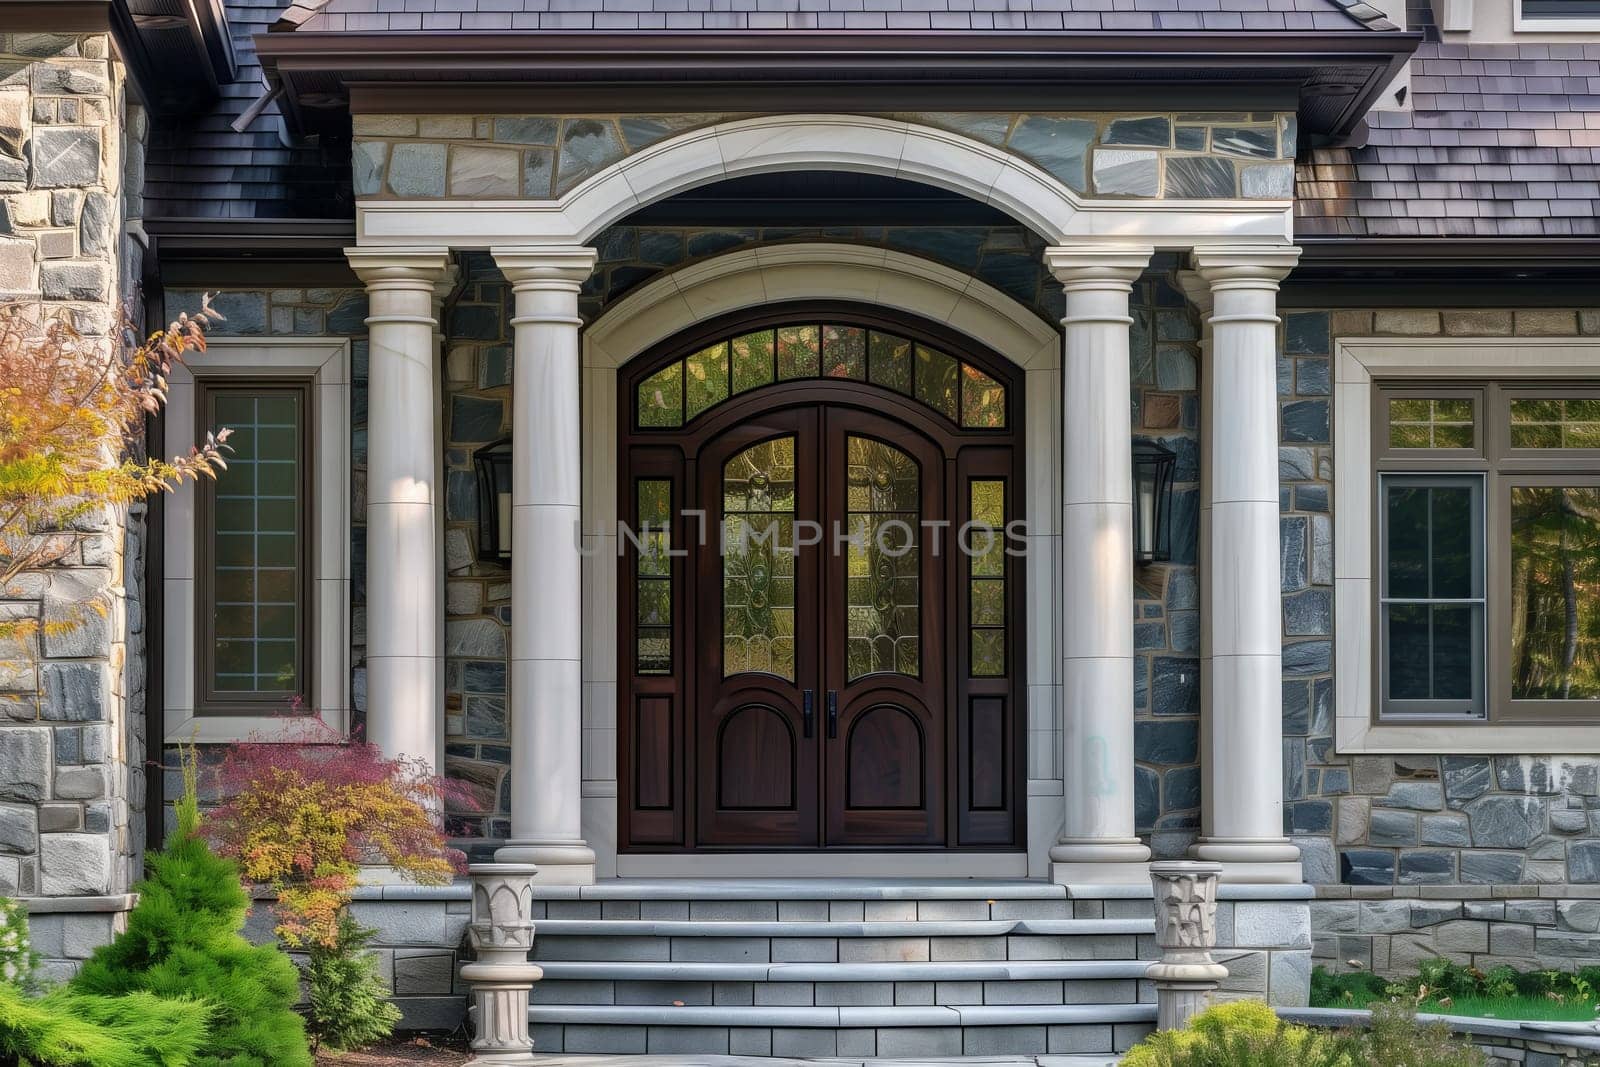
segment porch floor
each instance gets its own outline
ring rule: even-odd
[[[810,1059],[710,1055],[658,1056],[543,1056],[535,1055],[533,1062],[540,1067],[939,1067],[944,1064],[953,1067],[1110,1067],[1120,1060],[1120,1056],[1077,1056],[989,1057],[983,1056],[929,1059],[826,1058]]]

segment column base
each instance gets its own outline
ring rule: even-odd
[[[511,840],[495,850],[494,860],[496,864],[535,864],[538,870],[532,877],[533,884],[570,885],[592,885],[596,882],[595,853],[584,844],[550,844]]]
[[[1103,839],[1081,839],[1060,842],[1050,848],[1051,881],[1060,884],[1148,884],[1149,874],[1147,865],[1150,858],[1150,849],[1136,838],[1124,839],[1107,838]]]
[[[1299,848],[1285,839],[1245,839],[1203,838],[1188,849],[1191,858],[1221,863],[1220,879],[1223,883],[1240,884],[1301,884],[1304,880]]]

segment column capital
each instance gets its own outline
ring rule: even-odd
[[[403,286],[432,289],[444,279],[450,265],[450,251],[447,247],[351,247],[344,250],[352,269],[368,287],[383,283],[398,283]]]
[[[1044,251],[1044,261],[1054,276],[1067,288],[1129,288],[1147,268],[1155,250],[1153,246],[1135,245],[1082,244],[1049,246]]]
[[[1294,245],[1219,245],[1195,247],[1191,256],[1195,271],[1213,291],[1222,288],[1251,289],[1276,289],[1279,282],[1295,267],[1302,250]]]
[[[580,287],[591,275],[598,258],[597,249],[582,245],[551,245],[540,246],[490,247],[491,256],[514,288],[555,286]]]

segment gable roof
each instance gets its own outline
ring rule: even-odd
[[[1360,0],[1025,0],[1009,3],[998,0],[294,0],[271,29],[278,32],[620,31],[639,30],[751,31],[813,30],[982,32],[1023,30],[1093,32],[1393,31],[1398,29],[1380,10]]]

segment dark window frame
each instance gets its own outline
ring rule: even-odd
[[[1373,382],[1370,487],[1373,504],[1371,593],[1372,615],[1372,722],[1386,724],[1487,725],[1600,724],[1600,699],[1513,699],[1512,692],[1510,497],[1513,486],[1600,487],[1600,448],[1512,448],[1510,408],[1512,399],[1600,399],[1600,385],[1592,379],[1392,379]],[[1476,475],[1484,481],[1477,525],[1482,537],[1481,556],[1486,604],[1483,615],[1485,631],[1479,669],[1483,687],[1483,715],[1395,713],[1387,697],[1387,669],[1384,615],[1387,563],[1384,535],[1384,479],[1404,476],[1450,479]],[[1471,449],[1397,448],[1389,444],[1389,400],[1426,397],[1453,398],[1468,396],[1474,399],[1476,445]]]
[[[1600,0],[1519,0],[1523,19],[1531,21],[1574,19],[1591,19],[1600,22]]]
[[[296,520],[296,563],[299,587],[295,629],[299,639],[296,654],[296,688],[292,691],[250,694],[214,688],[216,640],[215,630],[214,543],[217,481],[202,478],[196,485],[195,528],[195,716],[213,716],[279,714],[315,714],[313,698],[316,638],[315,627],[314,523],[316,502],[312,448],[317,416],[315,381],[310,375],[303,377],[204,376],[196,379],[197,437],[217,428],[212,412],[218,395],[294,395],[300,401],[297,476],[301,505]]]

